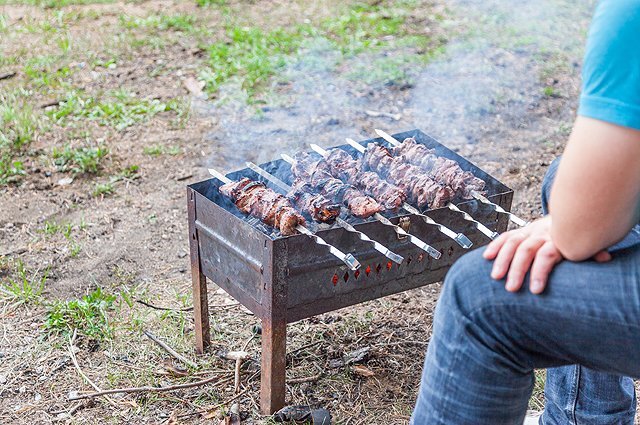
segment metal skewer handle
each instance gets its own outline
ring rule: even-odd
[[[460,209],[452,203],[448,203],[447,206],[453,211],[458,212],[462,214],[465,220],[473,222],[478,230],[486,236],[492,240],[498,237],[499,233],[493,231],[487,227],[483,224],[476,220],[470,215],[466,212]]]
[[[410,213],[420,216],[427,224],[436,226],[439,231],[456,242],[463,248],[468,249],[474,245],[467,236],[461,233],[457,233],[445,226],[437,222],[430,217],[422,213],[416,208],[405,202],[402,207]],[[363,154],[366,150],[363,146],[354,141],[353,139],[347,138],[346,140],[348,144]]]
[[[350,270],[355,271],[359,269],[361,265],[357,259],[351,254],[346,254],[328,243],[305,227],[301,225],[297,225],[296,228],[299,232],[313,238],[316,243],[322,245],[327,246],[330,252],[344,263]],[[233,181],[223,174],[214,169],[210,168],[208,170],[210,174],[221,181],[226,184]]]
[[[481,194],[475,191],[472,191],[471,194],[475,199],[491,207],[495,211],[499,213],[507,214],[510,220],[517,225],[522,227],[527,225],[529,223],[514,214],[505,210],[500,206],[492,202],[485,197]],[[375,128],[375,132],[381,137],[389,143],[394,146],[399,146],[400,142],[392,136],[385,132]],[[490,237],[492,236],[486,235]]]
[[[336,220],[339,226],[350,232],[355,233],[362,241],[373,244],[375,249],[386,257],[400,265],[404,259],[404,258],[390,250],[386,247],[378,242],[371,239],[365,234],[357,230],[350,224],[344,220],[338,217]],[[246,162],[247,167],[263,177],[269,180],[284,190],[289,191],[291,187],[275,176],[269,173],[252,162]],[[287,162],[294,163],[294,159],[287,155],[283,154],[282,156]]]
[[[436,249],[430,245],[421,240],[415,236],[410,234],[405,231],[400,227],[394,224],[385,217],[380,214],[381,213],[377,213],[373,216],[378,220],[384,225],[392,227],[397,234],[408,238],[411,243],[428,253],[432,257],[437,260],[441,257],[441,253]],[[310,144],[311,148],[316,152],[325,157],[328,155],[328,152],[319,146],[315,144]]]
[[[530,223],[520,218],[514,214],[505,210],[500,206],[492,202],[484,196],[476,191],[472,191],[471,194],[475,199],[491,207],[495,211],[499,213],[507,214],[510,221],[519,226],[523,227]]]

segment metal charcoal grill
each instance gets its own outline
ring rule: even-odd
[[[202,354],[210,344],[209,319],[206,278],[215,283],[262,320],[261,409],[264,414],[270,414],[284,406],[285,388],[286,329],[288,323],[399,292],[441,281],[454,261],[467,251],[413,214],[399,214],[387,217],[395,224],[400,223],[442,253],[441,259],[435,260],[373,218],[365,220],[349,217],[348,221],[355,227],[404,257],[402,265],[395,264],[351,233],[340,227],[318,228],[317,235],[347,253],[353,253],[363,266],[359,270],[351,271],[324,246],[316,245],[305,235],[281,236],[266,226],[240,212],[231,201],[219,193],[220,180],[214,178],[188,186],[188,208],[196,338],[196,350]],[[394,135],[399,140],[409,137],[435,150],[437,155],[456,160],[462,168],[486,181],[486,198],[509,212],[514,191],[421,131],[414,130]],[[429,217],[468,236],[477,248],[490,240],[460,214],[445,207],[429,211]],[[507,229],[509,217],[476,200],[467,200],[455,204],[494,231],[502,232]],[[290,184],[290,165],[280,159],[260,166]],[[266,181],[248,167],[227,175],[234,180],[244,177]],[[343,145],[339,147],[356,155],[352,147]],[[277,191],[282,191],[267,181],[267,185]],[[381,138],[363,142],[383,142]]]

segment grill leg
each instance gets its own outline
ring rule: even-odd
[[[270,415],[285,406],[285,391],[286,345],[286,320],[282,320],[262,319],[262,347],[261,370],[261,413],[264,415]]]
[[[195,200],[194,191],[189,188],[188,193],[189,236],[190,246],[190,254],[192,278],[192,286],[193,300],[196,343],[196,352],[202,354],[210,345],[210,328],[208,308],[208,299],[206,279],[201,269],[200,263],[198,237],[195,227]]]

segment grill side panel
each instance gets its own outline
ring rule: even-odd
[[[264,317],[263,298],[265,290],[263,277],[265,266],[265,251],[271,248],[272,241],[264,235],[201,194],[196,191],[195,198],[195,219],[194,226],[197,236],[200,262],[202,273],[259,317]]]

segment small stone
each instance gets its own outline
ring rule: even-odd
[[[2,374],[4,375],[0,375],[0,384],[5,384],[7,381],[6,375]]]
[[[18,391],[20,392],[18,393],[25,393],[27,390],[26,386],[21,386],[23,387],[20,387]]]
[[[36,393],[34,397],[34,401],[37,402],[41,400],[42,398],[41,394],[40,393]]]
[[[178,254],[178,258],[184,258],[188,255],[187,254],[186,252],[181,252],[179,253]]]
[[[61,186],[65,186],[69,185],[73,182],[73,178],[68,177],[66,178],[65,178],[58,180],[57,185]]]

